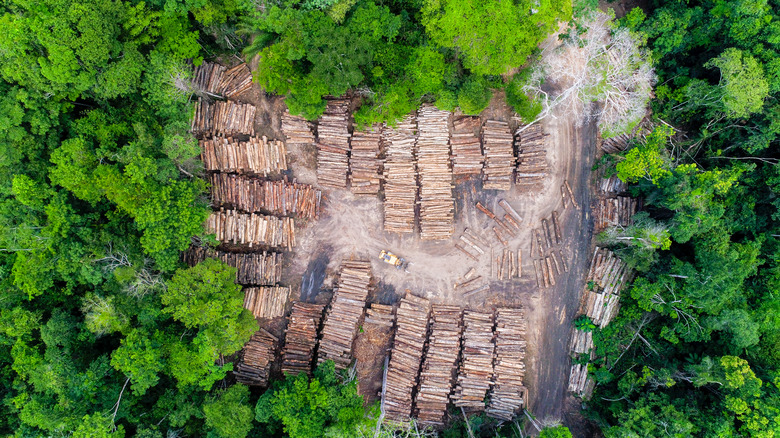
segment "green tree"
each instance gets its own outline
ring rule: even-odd
[[[209,435],[218,438],[245,438],[252,428],[253,414],[251,406],[248,404],[249,388],[241,384],[236,384],[208,399],[203,406],[206,425],[210,430]]]
[[[547,427],[541,430],[540,434],[540,438],[571,438],[572,435],[569,429],[564,426],[560,425],[553,427]]]

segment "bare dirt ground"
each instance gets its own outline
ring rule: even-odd
[[[569,370],[568,342],[572,319],[577,309],[587,262],[591,233],[589,179],[596,133],[593,126],[577,127],[566,118],[550,117],[543,123],[548,136],[548,158],[550,173],[539,190],[521,190],[517,186],[506,192],[481,189],[481,181],[473,180],[457,183],[454,192],[456,203],[456,231],[452,239],[444,241],[422,241],[418,235],[397,235],[383,231],[383,205],[378,197],[356,197],[347,190],[326,190],[323,216],[298,232],[296,250],[285,272],[285,283],[293,286],[294,295],[299,289],[302,300],[315,301],[320,290],[331,288],[341,261],[350,258],[370,259],[378,289],[372,298],[373,302],[394,303],[408,290],[435,303],[456,304],[475,309],[522,305],[526,310],[529,326],[526,382],[530,393],[529,410],[540,418],[548,417],[563,418],[565,389]],[[521,251],[523,255],[523,277],[512,281],[492,280],[489,252],[476,262],[455,248],[456,241],[467,226],[490,243],[497,255],[503,247],[491,231],[495,223],[474,207],[477,200],[498,214],[504,210],[497,204],[500,199],[506,199],[524,219],[517,236],[508,241],[508,248]],[[571,268],[569,272],[559,277],[556,286],[541,290],[537,289],[530,251],[532,229],[557,209],[560,215],[564,237],[561,249]],[[376,397],[383,359],[390,340],[376,334],[362,333],[356,343],[356,357],[370,358],[371,364],[358,364],[362,393],[372,399]],[[290,149],[292,175],[300,181],[315,184],[315,152],[309,148]],[[484,280],[490,280],[490,291],[465,298],[454,286],[472,266]],[[384,248],[412,262],[407,272],[400,271],[380,261],[377,256]],[[482,118],[496,118],[511,122],[509,110],[499,94]],[[571,185],[580,207],[563,209],[560,188],[566,178]]]

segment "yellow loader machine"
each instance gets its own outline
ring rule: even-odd
[[[385,250],[382,250],[379,255],[379,258],[386,263],[387,263],[396,267],[396,269],[403,270],[408,272],[408,268],[409,264],[405,259],[398,256]]]

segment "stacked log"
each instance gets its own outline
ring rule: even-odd
[[[215,234],[217,240],[223,243],[228,243],[252,246],[257,245],[284,248],[291,250],[295,244],[295,230],[293,218],[240,213],[234,210],[221,210],[212,213],[207,220],[206,227],[209,233]]]
[[[269,141],[264,135],[262,138],[252,137],[247,141],[238,141],[228,137],[215,137],[208,139],[200,140],[199,144],[202,152],[201,157],[207,171],[212,171],[256,174],[265,176],[287,170],[287,151],[283,142],[274,140]]]
[[[384,391],[385,395],[382,408],[387,419],[395,421],[408,421],[412,412],[413,391],[416,387],[428,329],[429,304],[428,300],[416,297],[407,292],[406,297],[400,301],[396,314],[396,333],[387,368]]]
[[[451,398],[455,406],[480,411],[485,407],[485,397],[492,383],[493,373],[493,360],[495,347],[493,334],[494,318],[492,313],[485,313],[467,310],[464,314],[463,321],[462,359],[460,365],[457,383]]]
[[[396,127],[385,130],[387,148],[384,166],[384,227],[385,231],[400,233],[413,233],[415,229],[415,207],[418,187],[416,179],[416,170],[413,152],[415,145],[416,115],[407,115]]]
[[[318,183],[324,187],[337,188],[346,188],[348,169],[348,156],[350,148],[350,135],[348,129],[348,121],[349,101],[344,99],[328,100],[324,114],[320,117],[317,129],[317,171]]]
[[[352,192],[359,195],[375,195],[379,192],[381,179],[379,153],[380,155],[381,133],[381,126],[374,126],[370,130],[354,132],[351,141],[351,155],[349,160],[350,168],[350,182]]]
[[[597,233],[607,228],[619,226],[622,227],[629,227],[633,222],[633,215],[640,209],[640,203],[639,199],[625,196],[616,196],[618,197],[604,198],[599,199],[595,214],[595,223],[594,228]]]
[[[618,153],[624,151],[628,148],[630,137],[628,134],[620,134],[618,136],[606,139],[604,139],[601,146],[603,151],[609,154]]]
[[[573,331],[571,343],[570,348],[573,353],[578,354],[591,354],[591,351],[594,345],[593,341],[592,332],[588,332],[574,328]]]
[[[611,177],[602,179],[600,184],[600,188],[601,192],[607,195],[614,195],[626,192],[628,188],[628,185],[622,181],[620,179],[617,175],[612,175]]]
[[[495,340],[494,385],[490,394],[490,399],[486,411],[488,416],[511,422],[515,414],[525,405],[526,389],[523,385],[523,380],[525,373],[525,366],[524,362],[526,349],[526,322],[523,310],[517,309],[502,308],[497,310],[496,317]]]
[[[219,92],[222,76],[227,68],[219,64],[205,61],[194,68],[192,83],[194,89],[197,91],[213,95],[215,96],[222,93]]]
[[[484,148],[483,189],[507,190],[511,189],[512,175],[515,165],[515,158],[513,150],[513,138],[508,123],[494,120],[487,120],[484,125],[482,131],[482,143]]]
[[[546,138],[548,134],[544,133],[541,124],[537,123],[527,128],[516,136],[517,151],[518,149],[517,163],[516,184],[526,186],[535,186],[541,183],[547,177],[548,165],[546,158]]]
[[[256,111],[256,106],[249,104],[242,104],[231,101],[222,101],[210,102],[204,98],[199,98],[196,108],[195,116],[192,121],[191,128],[192,132],[196,135],[208,134],[217,135],[254,135],[254,123]]]
[[[286,109],[282,117],[282,123],[281,125],[282,131],[287,140],[286,139],[286,144],[309,145],[315,143],[312,124],[302,117],[289,114],[289,109]]]
[[[252,336],[249,341],[244,347],[241,359],[237,365],[234,374],[237,381],[246,385],[263,387],[267,386],[271,366],[275,356],[278,339],[266,330],[262,328]]]
[[[352,359],[352,345],[362,318],[371,280],[371,266],[369,261],[346,261],[342,263],[338,284],[329,308],[323,325],[318,356],[318,363],[328,360],[333,360],[337,369],[344,369],[348,367]]]
[[[316,219],[319,215],[322,197],[321,191],[309,185],[284,180],[272,181],[220,173],[215,173],[210,176],[212,204],[218,207],[230,207],[250,213],[262,212],[282,216],[291,216],[303,219]]]
[[[297,301],[293,303],[285,334],[285,342],[282,352],[282,364],[281,369],[284,374],[295,375],[304,371],[307,375],[311,374],[312,363],[314,350],[317,344],[317,333],[323,313],[324,305]]]
[[[480,121],[479,117],[466,116],[458,119],[453,122],[453,130],[450,136],[450,141],[452,152],[452,164],[453,174],[457,177],[465,177],[473,175],[478,175],[481,173],[484,160],[479,136],[475,134],[480,127]]]
[[[251,311],[256,318],[276,318],[284,315],[285,308],[290,295],[290,287],[272,286],[270,287],[249,287],[244,289],[245,296],[244,299],[244,308]]]
[[[193,247],[183,253],[183,261],[191,267],[208,258],[216,258],[237,269],[236,283],[244,285],[274,285],[281,280],[282,273],[283,257],[281,253],[270,252],[246,253],[233,253],[218,251],[203,247]]]
[[[633,275],[632,270],[621,260],[610,251],[597,246],[586,282],[584,312],[595,324],[602,328],[606,327],[616,314],[619,308],[619,293],[631,279]]]
[[[458,306],[434,305],[432,310],[431,323],[431,333],[421,370],[418,389],[415,398],[415,410],[418,421],[428,425],[443,426],[445,414],[453,384],[453,376],[455,372],[460,349],[462,326],[461,322],[462,312]]]
[[[588,374],[588,366],[580,364],[573,364],[570,373],[568,390],[578,395],[584,399],[589,399],[595,386],[595,382]]]
[[[421,108],[418,113],[417,161],[420,189],[420,220],[421,240],[440,240],[450,238],[454,232],[454,201],[452,191],[452,172],[450,168],[450,154],[448,141],[449,112],[439,110],[432,106],[426,105]]]
[[[252,74],[246,63],[242,63],[229,69],[222,74],[217,92],[229,99],[233,98],[243,93],[251,88],[252,84]]]
[[[367,310],[364,325],[373,325],[384,328],[389,332],[393,326],[395,317],[394,316],[394,310],[393,306],[374,303],[373,302]]]

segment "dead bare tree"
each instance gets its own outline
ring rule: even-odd
[[[641,48],[639,40],[626,29],[614,29],[609,15],[596,11],[584,21],[585,34],[573,36],[553,47],[545,47],[522,90],[542,103],[542,110],[538,117],[529,125],[553,114],[553,110],[574,117],[581,122],[595,119],[604,135],[611,136],[630,131],[644,117],[656,78],[652,68]]]

